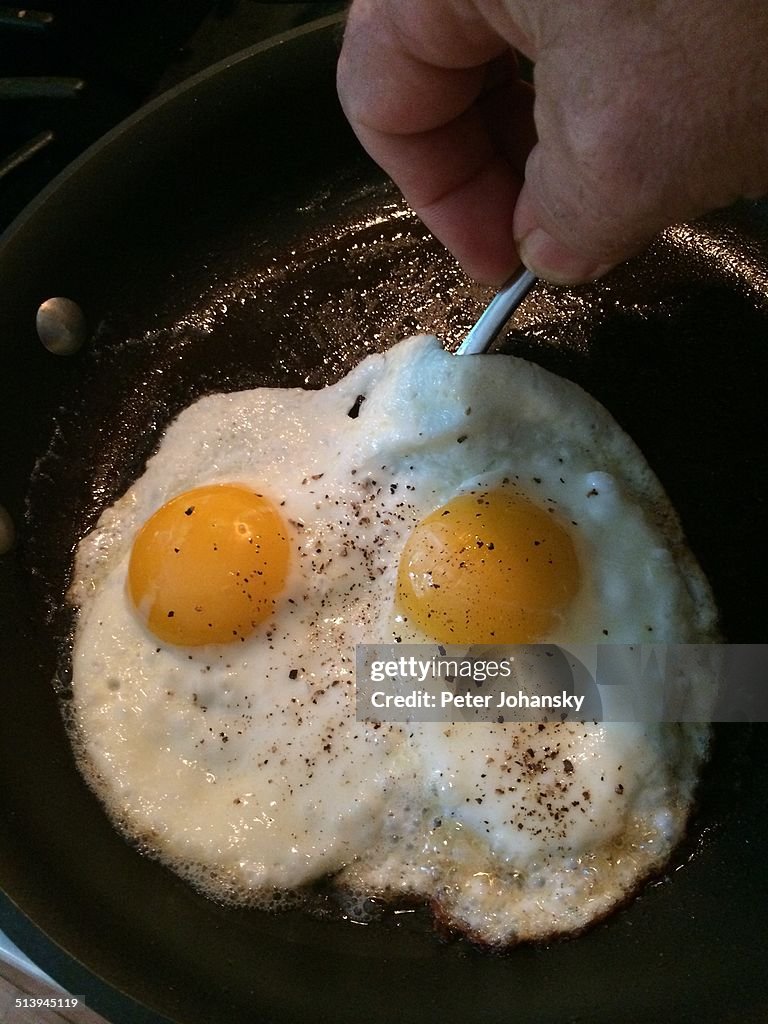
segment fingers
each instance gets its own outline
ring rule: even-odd
[[[577,4],[546,4],[533,0],[353,0],[339,70],[339,94],[360,141],[401,188],[410,205],[474,278],[498,284],[516,268],[519,256],[537,275],[566,284],[593,279],[640,250],[664,227],[727,204],[738,197],[768,194],[768,78],[765,74],[765,40],[768,36],[768,5],[762,0],[656,0],[652,3],[618,4],[613,0],[582,0]],[[535,107],[510,62],[512,46],[520,48],[535,62]]]
[[[427,226],[457,257],[471,277],[490,283],[501,284],[519,264],[513,236],[514,209],[522,178],[522,168],[533,138],[530,95],[518,85],[516,73],[508,63],[500,73],[498,58],[508,52],[508,45],[479,19],[467,18],[468,4],[455,5],[449,0],[421,0],[420,4],[362,0],[351,9],[338,71],[339,98],[362,145],[399,186],[408,202]],[[497,130],[493,106],[503,92],[507,130]],[[516,119],[525,125],[514,129]],[[435,38],[435,24],[442,39]]]

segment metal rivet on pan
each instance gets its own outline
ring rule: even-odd
[[[36,326],[38,335],[45,348],[57,355],[70,355],[78,351],[86,340],[87,330],[85,318],[79,305],[72,300],[64,297],[53,297],[43,302],[38,309],[36,317]]]
[[[4,506],[0,505],[0,556],[5,554],[12,548],[15,538],[15,531],[13,521],[10,515]]]

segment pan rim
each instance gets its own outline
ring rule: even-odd
[[[200,71],[158,95],[126,117],[91,144],[77,157],[69,163],[30,201],[0,234],[0,258],[16,237],[74,175],[79,173],[104,150],[185,93],[197,89],[200,85],[243,62],[251,59],[261,53],[274,50],[303,36],[345,23],[346,14],[342,12],[316,19],[240,50]]]

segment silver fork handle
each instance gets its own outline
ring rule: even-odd
[[[523,267],[496,294],[456,351],[455,355],[468,355],[486,352],[536,281],[536,277],[530,271]]]

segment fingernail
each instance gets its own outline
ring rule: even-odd
[[[542,228],[536,227],[517,241],[518,252],[521,260],[527,268],[539,277],[557,284],[573,284],[585,282],[601,276],[611,269],[610,265],[596,263],[567,248],[557,241]]]

